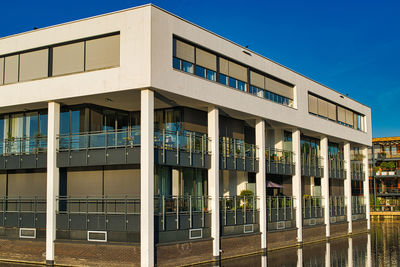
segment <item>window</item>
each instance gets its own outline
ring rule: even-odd
[[[211,70],[206,69],[208,70],[206,70],[207,75],[207,79],[209,80],[216,81],[216,72]]]
[[[85,70],[92,70],[106,68],[110,67],[119,66],[120,62],[120,35],[113,35],[105,37],[98,38],[86,41],[85,58]]]
[[[53,67],[52,71],[54,77],[55,76],[73,73],[80,72],[84,72],[84,42],[79,42],[71,44],[59,46],[53,48]]]
[[[268,75],[264,75],[252,70],[249,71],[247,67],[215,54],[181,40],[173,38],[173,68],[177,70],[181,70],[212,81],[217,81],[222,84],[239,90],[245,92],[247,91],[252,94],[275,102],[284,105],[289,106],[293,106],[293,85],[274,77]],[[219,63],[219,72],[217,72],[217,63]],[[248,88],[247,82],[250,83]]]
[[[193,73],[193,64],[189,62],[183,61],[182,62],[182,70],[186,72],[194,74]]]
[[[20,54],[20,61],[19,65],[20,69],[19,78],[20,81],[25,81],[32,80],[40,78],[48,77],[48,59],[49,49],[44,49],[26,53]]]
[[[200,77],[204,78],[206,77],[206,73],[205,68],[204,68],[200,66],[196,66],[196,75]]]
[[[227,85],[227,76],[223,74],[220,74],[219,77],[219,82],[222,84]]]
[[[350,110],[346,108],[336,105],[336,104],[311,94],[308,94],[308,109],[310,114],[316,115],[336,122],[342,125],[362,131],[365,131],[363,123],[364,119],[364,116]]]

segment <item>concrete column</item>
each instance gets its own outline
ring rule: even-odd
[[[323,162],[323,177],[321,180],[321,194],[323,198],[324,208],[324,220],[326,227],[326,236],[329,240],[330,236],[330,209],[329,202],[330,198],[329,189],[329,184],[330,180],[329,175],[329,166],[328,145],[328,138],[325,136],[321,138],[321,154]]]
[[[348,234],[352,234],[352,198],[351,177],[351,159],[350,144],[351,143],[347,142],[344,145],[344,156],[345,164],[346,178],[344,182],[344,194],[346,199],[347,205],[346,210],[348,226]]]
[[[293,196],[295,199],[296,217],[297,237],[297,241],[301,244],[303,240],[302,235],[302,228],[303,224],[302,217],[302,193],[301,170],[301,158],[300,135],[300,130],[295,129],[292,134],[292,143],[294,156],[295,170],[295,174],[292,178],[292,186]]]
[[[209,107],[208,112],[208,136],[210,139],[211,162],[211,166],[208,172],[208,189],[209,195],[211,199],[211,235],[213,239],[213,256],[219,259],[220,255],[220,227],[219,196],[219,112],[218,108],[214,107]]]
[[[59,170],[56,164],[57,149],[58,147],[57,136],[59,133],[59,129],[60,107],[59,103],[53,102],[48,102],[48,125],[47,148],[47,194],[46,217],[46,263],[53,264],[55,255],[55,247],[54,242],[56,238],[56,221],[57,203],[56,198],[59,193]]]
[[[363,166],[365,173],[364,181],[363,184],[363,188],[365,200],[366,209],[367,225],[367,229],[369,230],[371,229],[370,210],[370,200],[369,181],[369,174],[368,155],[368,147],[365,147],[361,150],[363,150],[363,156],[364,154],[363,162]]]
[[[259,210],[259,221],[261,237],[261,249],[266,251],[267,247],[267,222],[266,199],[266,172],[265,149],[265,121],[261,119],[257,119],[255,129],[255,141],[257,148],[258,146],[259,169],[256,175],[256,187],[257,195],[259,198],[258,204]]]
[[[141,242],[140,246],[141,250],[141,266],[154,266],[154,92],[150,90],[146,89],[141,91],[141,157],[140,164],[141,186],[140,196],[141,203],[140,226],[140,238]]]

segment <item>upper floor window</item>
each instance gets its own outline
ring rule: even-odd
[[[58,44],[28,52],[21,52],[8,56],[0,57],[0,85],[33,80],[54,76],[69,74],[86,71],[95,70],[119,66],[120,62],[120,34],[114,34],[109,36],[92,38],[86,40],[73,42],[66,44]]]
[[[218,81],[219,83],[244,92],[248,92],[255,95],[278,103],[284,105],[293,106],[293,86],[281,80],[269,75],[264,75],[254,71],[243,65],[198,47],[196,45],[188,43],[175,38],[173,40],[173,68],[213,81]],[[250,78],[248,74],[250,72]]]
[[[314,95],[310,94],[308,96],[308,107],[309,113],[334,121],[342,125],[359,130],[365,131],[364,126],[364,116],[353,111],[343,107]]]

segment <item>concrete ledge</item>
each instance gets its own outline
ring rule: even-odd
[[[267,233],[267,246],[268,250],[272,250],[284,248],[293,246],[297,246],[297,229],[295,228],[293,229],[287,229],[278,231],[272,231]]]
[[[155,252],[156,258],[156,262],[158,266],[168,266],[185,265],[203,262],[206,261],[213,261],[212,250],[212,240],[204,240],[206,241],[187,242],[183,243],[171,244],[160,244],[156,245]]]
[[[326,225],[324,224],[325,225],[320,225],[303,227],[303,243],[308,243],[321,241],[325,241],[326,239]]]
[[[221,238],[221,248],[223,251],[222,255],[222,259],[237,256],[261,252],[261,234],[257,233],[258,234],[252,234],[242,236],[230,237],[225,237]]]
[[[348,234],[348,222],[337,222],[339,223],[331,224],[330,227],[330,231],[331,235],[330,238],[335,238],[345,236],[349,235]]]
[[[368,231],[367,226],[367,221],[365,218],[364,220],[360,220],[354,221],[352,223],[353,234],[361,233],[366,232]]]

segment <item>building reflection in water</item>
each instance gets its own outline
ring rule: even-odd
[[[329,242],[324,243],[322,242],[306,245],[301,248],[292,248],[273,251],[268,252],[267,255],[257,255],[253,256],[236,258],[222,261],[219,266],[227,267],[246,266],[279,267],[299,267],[303,266],[308,267],[318,267],[323,266],[342,267],[346,266],[351,267],[359,267],[372,266],[371,249],[371,237],[368,233],[361,235],[356,235],[351,238],[344,238],[334,239]],[[205,266],[216,266],[214,265],[202,265]]]

